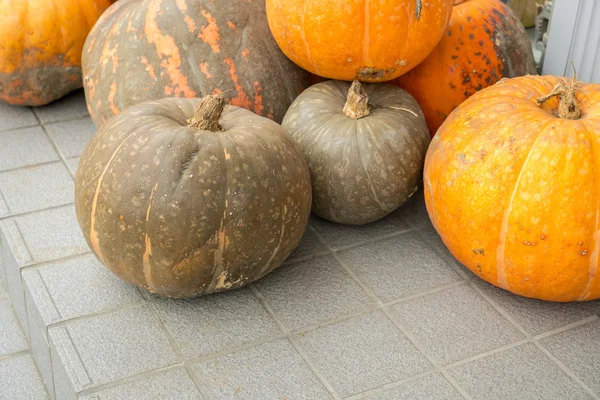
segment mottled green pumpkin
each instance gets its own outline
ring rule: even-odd
[[[413,97],[403,90],[389,84],[365,84],[336,81],[326,81],[312,86],[298,97],[285,115],[282,125],[298,142],[309,165],[313,191],[313,212],[325,219],[338,223],[359,225],[375,221],[384,217],[405,203],[417,189],[429,140],[429,134],[422,111]]]
[[[173,297],[189,297],[237,288],[260,278],[279,266],[301,240],[310,213],[311,195],[309,171],[298,146],[279,124],[233,105],[222,108],[223,100],[209,96],[204,99],[169,98],[141,103],[109,119],[90,141],[81,157],[76,177],[76,210],[78,220],[88,244],[102,263],[122,279],[157,294]]]
[[[172,97],[194,98],[222,92],[229,98],[232,105],[248,109],[258,114],[280,122],[288,107],[299,93],[308,86],[309,73],[297,66],[284,55],[271,35],[266,18],[265,0],[123,0],[116,3],[98,20],[85,43],[82,61],[85,93],[89,113],[97,127],[101,126],[107,119],[130,106],[144,101]]]

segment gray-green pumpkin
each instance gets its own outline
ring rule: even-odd
[[[362,84],[357,81],[353,83],[332,80],[316,84],[305,91],[295,100],[285,115],[282,125],[299,144],[309,165],[313,191],[313,212],[322,218],[338,223],[358,225],[369,223],[381,219],[405,203],[416,190],[421,177],[425,155],[430,139],[423,113],[414,98],[402,89],[388,84]]]
[[[102,263],[122,279],[157,294],[173,297],[189,297],[237,288],[260,278],[279,266],[301,240],[310,213],[311,193],[309,171],[298,146],[279,124],[241,108],[225,105],[222,98],[209,96],[203,99],[170,98],[138,104],[109,119],[90,141],[81,158],[76,177],[76,210],[78,220],[88,244]]]

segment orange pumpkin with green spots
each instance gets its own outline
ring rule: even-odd
[[[82,86],[81,65],[81,54],[86,36],[103,11],[107,9],[113,1],[109,0],[62,0],[58,1],[6,0],[0,2],[0,100],[16,105],[35,106],[45,105]]]
[[[499,0],[455,0],[450,23],[441,41],[426,60],[394,82],[415,97],[421,106],[426,118],[432,137],[444,120],[456,107],[477,91],[493,84],[504,77],[513,77],[537,73],[529,39],[523,26],[511,9]]]
[[[365,0],[361,1],[333,0],[322,1],[312,0],[266,0],[268,21],[273,36],[285,54],[301,67],[313,73],[326,78],[350,81],[378,82],[391,80],[405,73],[426,58],[440,40],[449,21],[453,0]]]
[[[452,112],[431,142],[425,161],[424,184],[426,206],[434,226],[451,253],[463,264],[478,276],[494,285],[522,296],[560,302],[600,299],[600,85],[577,83],[573,80],[548,76],[527,76],[503,80],[475,94]]]
[[[83,50],[84,85],[88,109],[96,126],[100,126],[110,117],[137,103],[168,97],[193,98],[223,92],[234,106],[238,106],[280,122],[291,103],[308,84],[309,75],[285,57],[270,34],[266,18],[264,0],[232,0],[215,2],[210,0],[130,0],[115,3],[98,22],[90,34]]]

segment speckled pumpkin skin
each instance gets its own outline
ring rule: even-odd
[[[442,39],[430,55],[420,64],[394,82],[414,96],[422,108],[426,118],[431,136],[433,136],[445,119],[456,107],[473,94],[505,77],[509,78],[537,73],[529,39],[524,27],[509,7],[498,0],[456,0],[450,23]]]
[[[416,190],[421,177],[422,168],[428,144],[430,139],[422,112],[415,100],[405,91],[392,85],[380,84],[363,84],[372,107],[370,115],[356,120],[345,115],[343,111],[350,83],[338,81],[327,81],[315,85],[303,92],[294,102],[281,123],[299,144],[309,165],[313,190],[313,212],[322,218],[338,223],[360,225],[381,219],[405,203]]]
[[[98,18],[111,4],[112,0],[69,0],[51,1],[29,0],[8,0],[0,2],[0,99],[10,104],[28,106],[41,106],[56,100],[74,90],[82,87],[81,54],[86,36]]]
[[[308,84],[309,74],[295,65],[281,52],[269,31],[266,19],[264,0],[232,0],[215,2],[208,0],[121,0],[113,5],[98,22],[90,34],[83,51],[84,85],[88,110],[96,126],[101,126],[107,119],[128,107],[143,101],[160,99],[166,97],[182,97],[189,98],[224,92],[232,105],[241,107],[280,122],[290,104]]]
[[[528,76],[504,80],[475,94],[453,112],[441,127],[430,145],[425,164],[424,181],[426,205],[433,224],[447,247],[458,260],[478,276],[494,285],[526,297],[562,302],[598,299],[600,295],[600,274],[598,268],[600,248],[599,212],[600,196],[600,85],[583,84],[577,98],[583,113],[579,120],[560,119],[555,116],[558,102],[554,98],[539,108],[534,101],[539,97],[548,94],[559,80],[550,76]]]
[[[268,23],[275,39],[285,54],[304,69],[323,77],[342,80],[358,80],[366,82],[381,82],[397,78],[424,60],[440,40],[450,18],[453,0],[368,0],[358,1],[336,0],[319,1],[299,0],[266,0]]]
[[[193,115],[198,99],[167,98],[137,105],[112,118],[97,132],[84,151],[76,175],[76,210],[78,220],[88,244],[102,263],[123,280],[158,294],[171,297],[191,297],[241,287],[265,275],[280,265],[301,240],[310,213],[311,197],[309,172],[300,150],[291,137],[275,122],[238,107],[226,106],[220,121],[224,131],[210,132],[187,126],[186,120]]]

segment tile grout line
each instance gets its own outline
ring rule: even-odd
[[[410,377],[387,383],[371,389],[349,396],[344,398],[343,400],[359,400],[364,399],[368,396],[375,394],[383,393],[388,390],[429,376],[438,372],[433,368],[429,370],[415,375]]]
[[[453,378],[449,377],[445,370],[443,370],[439,364],[425,352],[423,347],[416,337],[395,318],[384,304],[368,286],[362,282],[359,278],[340,258],[335,250],[331,249],[332,254],[335,259],[346,272],[363,290],[375,303],[381,310],[384,314],[406,338],[425,358],[434,368],[437,372],[441,373],[444,377],[461,396],[467,400],[471,400],[471,398],[460,385],[457,384]],[[324,243],[325,241],[323,237],[317,232],[318,238]]]
[[[26,350],[22,350],[18,352],[8,354],[1,356],[0,357],[0,362],[11,359],[20,357],[31,353],[29,349]]]
[[[147,305],[155,321],[158,325],[160,329],[166,337],[175,353],[183,365],[190,378],[193,382],[197,389],[200,394],[204,399],[209,400],[210,398],[209,394],[205,391],[200,382],[198,378],[192,370],[190,365],[185,362],[185,358],[182,351],[180,347],[171,333],[166,327],[161,319],[157,309],[153,302],[147,302]]]
[[[7,220],[14,219],[19,217],[28,216],[36,213],[45,211],[58,209],[63,207],[72,206],[74,205],[74,202],[70,202],[72,203],[67,203],[53,206],[45,208],[27,211],[11,214],[12,213],[7,214],[4,216],[0,217],[0,222]],[[59,163],[61,161],[55,161],[55,163]]]
[[[600,397],[586,385],[556,357],[549,351],[540,344],[537,338],[528,332],[517,322],[501,307],[479,288],[474,282],[469,282],[470,286],[487,302],[511,324],[525,336],[528,341],[534,345],[543,353],[564,373],[582,389],[593,398],[597,400],[600,400]],[[593,316],[582,321],[587,321],[581,325],[597,320],[597,316]],[[554,333],[551,333],[544,337],[550,336]],[[563,331],[569,330],[571,328],[568,328]]]
[[[38,163],[25,165],[18,167],[11,168],[5,169],[0,171],[0,174],[9,173],[24,170],[33,169],[39,167],[47,166],[53,164],[60,163],[61,161],[60,156],[56,153],[57,159],[52,160],[40,162]]]
[[[254,296],[271,316],[280,329],[285,335],[285,336],[290,342],[296,351],[308,366],[311,371],[317,378],[329,393],[334,400],[340,400],[341,398],[333,387],[314,364],[308,355],[294,337],[293,333],[290,332],[282,321],[280,321],[274,310],[268,301],[256,287],[253,283],[247,285],[250,287],[251,291]]]

